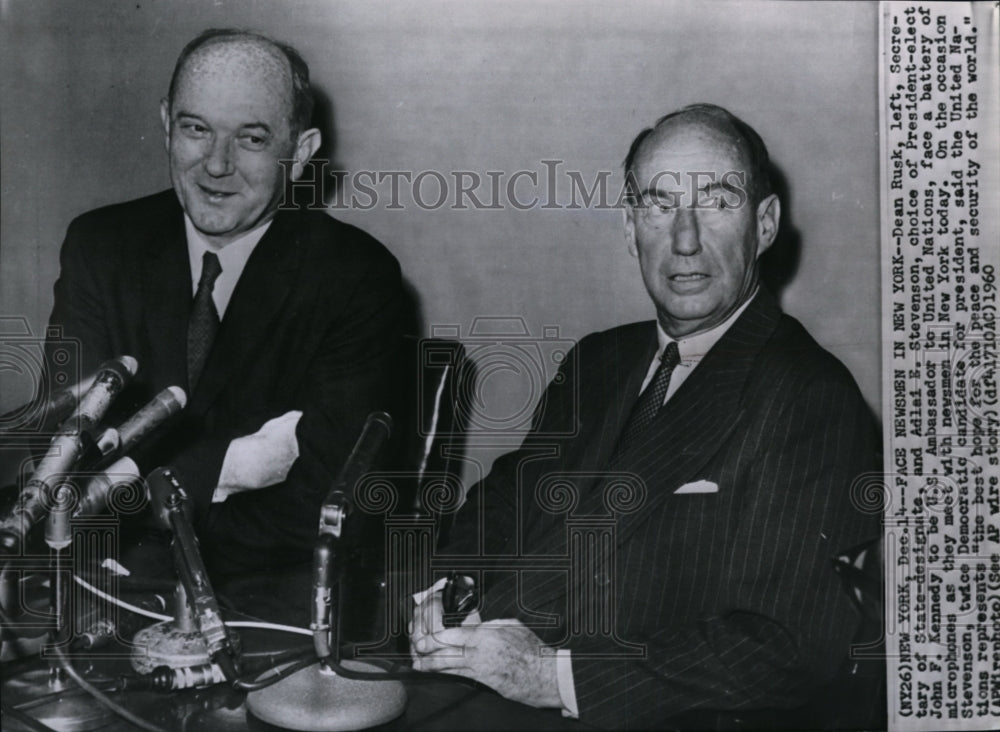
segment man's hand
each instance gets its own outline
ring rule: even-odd
[[[302,415],[302,411],[291,411],[265,423],[256,433],[235,439],[229,445],[220,474],[219,481],[212,498],[213,503],[223,502],[232,494],[264,488],[282,482],[299,454],[298,445],[295,432],[297,424]]]
[[[442,622],[441,592],[437,592],[415,608],[410,630],[411,652],[415,669],[456,674],[476,680],[492,688],[506,698],[536,707],[562,708],[558,685],[555,649],[545,646],[538,636],[516,619],[494,620],[478,624],[467,622],[460,627],[444,629]]]

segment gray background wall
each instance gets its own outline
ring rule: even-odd
[[[726,105],[761,131],[788,186],[785,207],[786,286],[781,290],[783,306],[850,367],[874,409],[879,401],[877,90],[877,7],[876,3],[744,2],[466,2],[182,1],[147,0],[111,1],[4,0],[2,14],[0,316],[23,316],[37,333],[47,321],[62,235],[71,218],[89,208],[158,191],[168,185],[157,110],[175,58],[184,43],[206,26],[237,26],[257,29],[297,45],[312,68],[325,125],[337,138],[320,153],[343,170],[473,172],[529,170],[545,175],[543,160],[561,160],[556,200],[569,200],[568,170],[578,171],[588,183],[607,170],[613,198],[621,184],[620,162],[634,134],[666,111],[702,99]],[[535,336],[550,324],[566,339],[654,314],[625,246],[619,210],[597,209],[422,210],[403,188],[402,209],[388,209],[385,194],[372,210],[339,210],[336,215],[378,236],[399,258],[416,299],[423,331],[450,324],[465,338],[476,316],[519,317]],[[500,371],[484,381],[483,410],[496,415],[515,415],[538,391],[517,374]],[[0,408],[10,408],[28,395],[26,380],[8,371],[3,378]],[[422,190],[425,200],[436,198],[437,185],[429,178]],[[523,181],[517,195],[530,199],[532,187]]]

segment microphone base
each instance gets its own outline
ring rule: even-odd
[[[148,673],[157,667],[165,665],[171,668],[184,668],[209,663],[210,659],[204,638],[199,632],[178,630],[173,621],[165,621],[138,631],[133,638],[130,662],[134,670],[140,673]]]
[[[344,678],[322,665],[312,665],[264,689],[249,693],[246,702],[248,710],[260,720],[281,727],[308,732],[337,732],[341,730],[359,730],[387,723],[402,714],[406,705],[406,691],[399,680],[356,680]],[[340,663],[349,670],[368,673],[385,673],[380,667],[356,661],[347,660]]]

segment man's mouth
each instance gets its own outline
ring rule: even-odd
[[[709,275],[702,273],[680,273],[680,274],[669,275],[669,280],[677,282],[692,282],[708,278]]]
[[[236,195],[235,192],[231,192],[213,189],[199,184],[198,186],[204,195],[210,202],[217,203],[221,202],[232,196]]]

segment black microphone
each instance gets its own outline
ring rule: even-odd
[[[311,604],[314,646],[321,663],[297,671],[271,685],[247,694],[247,707],[251,713],[266,722],[282,727],[300,730],[328,730],[361,729],[386,723],[403,713],[406,702],[405,688],[398,680],[388,679],[375,682],[337,674],[337,667],[375,677],[385,671],[371,664],[350,660],[338,663],[339,651],[333,612],[337,603],[335,589],[342,567],[336,567],[338,545],[345,544],[345,530],[352,534],[348,518],[352,508],[350,497],[357,482],[369,472],[379,450],[390,435],[393,419],[385,412],[369,414],[362,432],[321,507],[319,533],[314,552],[313,582]]]
[[[93,385],[82,395],[74,413],[64,421],[51,443],[49,450],[39,463],[29,481],[24,485],[11,514],[0,522],[0,549],[8,553],[18,552],[29,530],[52,508],[62,511],[68,510],[70,501],[58,479],[71,472],[88,445],[93,441],[92,433],[120,391],[137,370],[137,361],[129,356],[122,356],[104,363],[97,372]],[[60,488],[60,498],[55,495],[56,487]]]
[[[337,643],[330,640],[330,621],[334,605],[335,564],[338,545],[343,542],[345,526],[351,526],[346,520],[353,509],[349,496],[359,479],[368,473],[383,444],[391,436],[392,418],[387,412],[373,412],[368,416],[357,441],[335,480],[320,509],[319,526],[319,539],[314,549],[313,564],[313,586],[311,628],[314,633],[314,643],[318,656],[322,658],[337,653]]]
[[[391,435],[393,423],[391,416],[385,412],[373,412],[368,415],[361,433],[328,493],[321,509],[319,531],[320,536],[328,534],[340,537],[338,517],[332,514],[327,516],[326,508],[331,505],[344,506],[346,510],[350,508],[350,495],[358,481],[369,472],[383,445]]]

